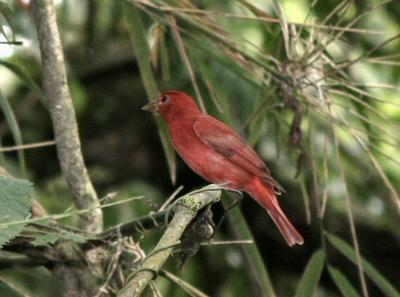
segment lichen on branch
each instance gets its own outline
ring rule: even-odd
[[[213,184],[191,193],[179,199],[174,208],[174,215],[168,227],[155,248],[144,261],[137,271],[133,275],[131,279],[123,289],[118,293],[117,297],[139,296],[148,285],[155,275],[162,267],[165,262],[171,254],[175,246],[179,244],[181,238],[187,227],[196,216],[199,210],[207,206],[220,200],[221,192],[221,188],[218,186]]]

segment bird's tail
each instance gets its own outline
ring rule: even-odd
[[[304,240],[300,233],[294,227],[283,212],[279,205],[275,194],[272,188],[264,184],[260,179],[256,178],[249,186],[247,191],[250,195],[254,199],[261,205],[265,208],[277,227],[289,246],[292,246],[296,244],[303,244]]]

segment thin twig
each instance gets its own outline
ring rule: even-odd
[[[205,15],[212,15],[229,18],[235,19],[239,19],[251,21],[269,23],[280,24],[280,20],[278,18],[270,17],[262,16],[264,17],[242,15],[236,14],[227,13],[223,13],[218,11],[211,11],[198,9],[188,8],[180,8],[174,7],[158,6],[148,1],[138,0],[131,0],[131,2],[151,7],[164,12],[183,13],[190,15],[190,14]],[[321,29],[335,31],[342,31],[352,33],[364,34],[381,35],[389,34],[389,33],[381,31],[365,29],[361,28],[354,28],[326,25],[307,23],[291,22],[287,22],[288,25],[292,26],[292,25],[300,27]]]
[[[359,276],[362,289],[364,297],[368,297],[369,295],[368,291],[365,277],[364,272],[364,268],[361,259],[360,247],[358,242],[356,230],[354,222],[352,207],[351,199],[346,182],[344,170],[341,159],[338,139],[335,130],[335,128],[332,124],[332,131],[334,139],[335,148],[337,161],[338,161],[339,172],[343,183],[344,183],[345,193],[345,198],[348,217],[353,244],[356,255],[356,259]]]
[[[29,149],[38,148],[49,146],[51,146],[55,144],[55,141],[53,140],[49,140],[51,141],[46,141],[42,142],[27,144],[14,146],[2,147],[0,148],[0,152],[7,152],[23,150]]]
[[[201,109],[204,113],[206,111],[203,98],[202,98],[200,90],[189,58],[187,53],[183,42],[179,32],[175,18],[173,16],[169,16],[170,25],[176,44],[177,47],[181,57],[187,70],[197,97]]]
[[[251,244],[255,244],[254,240],[225,240],[223,241],[213,241],[201,243],[202,246],[221,245],[236,245]]]
[[[321,213],[320,214],[322,220],[324,217],[326,208],[329,196],[329,190],[328,183],[329,179],[328,160],[328,142],[327,137],[325,134],[324,136],[323,158],[323,171],[324,187],[322,197]]]
[[[207,295],[186,281],[174,274],[164,269],[160,271],[161,275],[166,277],[166,278],[170,280],[180,287],[191,296],[196,297],[209,297],[209,295]]]
[[[170,204],[175,198],[182,190],[184,188],[182,185],[178,187],[167,199],[159,209],[159,211],[161,211],[165,210],[168,205],[170,205]]]
[[[0,41],[0,44],[15,45],[23,45],[23,42],[21,41]]]
[[[337,66],[341,69],[347,68],[370,56],[373,53],[383,48],[388,44],[400,38],[400,33],[395,35],[381,43],[377,45],[365,53],[364,53],[358,57],[348,62]]]

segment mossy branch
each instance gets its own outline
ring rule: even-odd
[[[221,188],[215,185],[209,185],[193,194],[185,196],[178,201],[174,210],[174,214],[171,222],[155,248],[144,261],[140,268],[134,273],[133,277],[123,289],[118,293],[117,297],[125,297],[140,296],[141,292],[146,288],[161,268],[172,252],[174,247],[178,244],[180,239],[186,228],[195,217],[199,210],[210,204],[214,203],[220,200],[221,192]]]

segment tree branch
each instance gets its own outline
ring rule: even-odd
[[[43,265],[43,263],[26,255],[1,250],[0,253],[0,265],[1,269],[17,267],[34,267],[38,266]]]
[[[155,273],[157,273],[171,254],[175,245],[178,244],[180,239],[186,228],[196,215],[198,211],[208,205],[216,202],[220,200],[221,192],[221,188],[215,185],[210,185],[206,187],[190,195],[190,194],[181,198],[174,209],[174,214],[171,222],[153,251],[145,260],[139,269],[135,272],[133,277],[123,289],[118,293],[117,297],[126,297],[139,296],[148,285],[153,278]]]
[[[88,250],[98,246],[104,245],[105,242],[111,242],[120,237],[124,237],[131,236],[138,233],[143,233],[149,230],[157,228],[164,228],[169,221],[166,217],[170,213],[166,210],[164,210],[144,216],[135,220],[122,224],[118,225],[107,230],[95,236],[97,237],[89,240],[81,245],[83,250]]]
[[[99,205],[97,195],[91,182],[83,160],[74,108],[68,86],[63,53],[58,29],[56,21],[56,13],[52,0],[33,0],[33,6],[34,20],[37,31],[41,54],[43,71],[43,84],[44,90],[48,103],[53,125],[55,135],[57,150],[62,172],[74,197],[76,206],[80,209],[85,209]],[[102,210],[99,208],[81,216],[81,224],[83,229],[88,232],[97,233],[102,231],[103,222],[102,219]]]
[[[63,175],[73,195],[75,204],[78,209],[94,209],[80,216],[81,227],[87,232],[98,233],[103,230],[103,216],[99,201],[86,169],[83,159],[74,108],[68,86],[61,41],[57,25],[55,8],[52,0],[32,0],[34,21],[39,41],[43,71],[43,86],[53,124],[58,157]],[[72,264],[61,261],[57,262],[50,268],[53,274],[62,283],[64,290],[64,296],[92,296],[98,291],[96,275],[102,270],[100,253],[95,250],[89,251],[86,255],[87,262],[82,260],[81,252],[75,243],[59,243],[53,249],[61,259],[73,259],[80,260]]]

